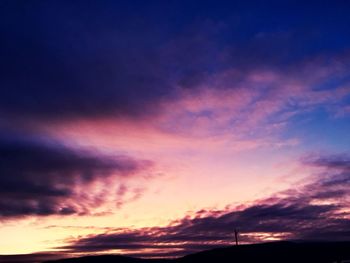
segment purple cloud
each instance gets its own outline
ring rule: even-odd
[[[90,152],[71,149],[67,147],[53,143],[46,143],[39,140],[23,139],[1,135],[0,140],[0,217],[10,217],[36,215],[42,216],[53,215],[85,214],[89,212],[91,204],[84,204],[91,199],[96,207],[103,203],[103,196],[97,196],[81,193],[78,188],[93,189],[93,185],[96,181],[109,182],[110,178],[117,187],[119,178],[134,176],[140,172],[149,168],[151,161],[139,160],[124,156],[103,156]],[[123,189],[123,195],[129,190],[124,184],[118,187]],[[115,199],[122,196],[116,192]],[[123,201],[119,200],[120,206]]]
[[[305,81],[315,76],[313,65],[304,68],[306,53],[294,60],[295,54],[290,51],[295,49],[295,36],[298,32],[260,32],[243,41],[227,41],[235,30],[210,20],[194,23],[166,38],[160,23],[150,24],[114,14],[122,9],[116,7],[112,8],[94,3],[82,7],[76,3],[56,2],[49,5],[39,2],[32,4],[14,2],[5,4],[1,11],[0,35],[5,40],[0,44],[1,66],[2,74],[0,81],[2,92],[0,99],[0,108],[4,123],[12,123],[11,120],[24,121],[63,120],[79,118],[114,117],[145,117],[159,113],[159,107],[162,102],[176,100],[179,90],[197,93],[203,83],[208,83],[214,76],[223,72],[234,71],[236,76],[230,79],[230,89],[235,89],[250,72],[269,71],[283,71],[288,76]],[[330,67],[337,71],[340,63],[345,68],[340,70],[348,72],[349,55],[342,53],[338,56],[332,55],[319,59],[317,55],[309,59],[317,61],[316,66],[336,62]],[[323,84],[327,79],[344,80],[343,76],[333,74],[323,79]],[[265,94],[266,85],[260,85]],[[220,35],[226,36],[224,42]],[[299,41],[305,41],[303,36]],[[215,89],[222,89],[216,85]]]
[[[164,250],[169,252],[165,256],[182,255],[206,249],[233,244],[235,228],[239,229],[241,242],[256,242],[274,239],[305,240],[331,240],[338,241],[350,239],[350,225],[349,212],[343,211],[344,205],[339,197],[346,197],[350,189],[349,180],[344,186],[344,180],[338,180],[345,176],[350,177],[348,164],[350,160],[347,155],[314,158],[308,165],[322,166],[327,172],[327,178],[322,177],[323,173],[319,174],[319,178],[313,182],[306,185],[301,188],[282,192],[244,207],[219,211],[200,211],[194,215],[173,222],[165,227],[144,228],[137,230],[123,229],[111,230],[103,234],[89,236],[72,240],[61,249],[68,252],[86,252],[109,251],[117,249],[124,249],[128,255],[144,255],[143,249],[153,249],[146,256],[157,256],[159,252],[164,257]],[[333,191],[340,186],[348,191]],[[328,200],[333,202],[324,203]]]

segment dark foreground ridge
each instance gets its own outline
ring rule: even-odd
[[[78,258],[72,258],[49,261],[45,261],[44,263],[93,263],[97,262],[106,263],[166,263],[170,262],[174,263],[178,261],[173,260],[153,259],[143,259],[128,257],[116,255],[101,255],[99,256],[86,256]]]
[[[90,256],[78,258],[65,259],[52,261],[46,261],[52,263],[90,263],[94,262],[109,263],[171,263],[200,263],[204,262],[229,263],[260,263],[264,262],[271,263],[293,263],[341,263],[350,262],[350,241],[348,242],[275,242],[250,245],[242,245],[215,249],[201,252],[176,259],[170,260],[162,260],[140,259],[113,255],[105,256]]]

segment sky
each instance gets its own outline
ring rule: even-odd
[[[283,240],[350,240],[350,122],[350,5],[348,1],[129,1],[88,0],[84,1],[39,1],[2,0],[0,7],[0,255],[57,256],[114,253],[139,257],[175,257],[211,248],[232,245],[234,241],[234,229],[238,229],[241,244]]]

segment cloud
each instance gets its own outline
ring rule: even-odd
[[[311,165],[329,169],[339,169],[343,171],[349,171],[350,169],[350,157],[346,154],[337,154],[339,155],[322,156],[320,157],[316,155],[310,155],[304,158],[303,159],[304,163]]]
[[[339,196],[346,197],[350,187],[349,181],[344,187],[344,181],[340,181],[338,177],[350,176],[348,164],[350,159],[347,155],[316,157],[307,165],[321,165],[327,172],[326,179],[323,172],[318,174],[318,179],[299,188],[281,192],[270,197],[234,208],[227,208],[223,210],[202,210],[178,220],[171,222],[168,226],[137,229],[124,229],[110,230],[105,233],[68,240],[68,244],[60,249],[69,252],[91,252],[112,251],[120,248],[124,253],[132,255],[146,253],[149,257],[156,256],[161,252],[164,257],[164,250],[169,252],[166,256],[187,254],[205,249],[233,244],[235,228],[239,229],[241,242],[256,242],[285,239],[304,240],[348,240],[350,236],[349,228],[350,224],[350,213],[345,204],[339,200]],[[341,194],[332,190],[341,186],[348,191]],[[328,195],[321,195],[328,192]]]
[[[85,5],[62,3],[53,3],[49,5],[39,2],[32,5],[23,2],[20,9],[18,3],[6,4],[2,12],[0,34],[5,41],[1,43],[1,68],[4,73],[1,78],[2,94],[0,101],[0,107],[3,117],[24,121],[39,120],[62,120],[80,118],[92,118],[104,116],[135,117],[156,114],[158,103],[164,99],[170,99],[176,92],[176,83],[190,75],[197,75],[197,72],[204,71],[208,65],[208,54],[203,64],[202,57],[208,50],[197,48],[203,38],[194,37],[173,43],[169,38],[160,42],[162,35],[154,29],[155,23],[148,23],[141,15],[139,19],[125,16],[116,2],[111,8],[92,3]],[[176,46],[183,41],[180,48]],[[177,66],[173,69],[174,61]],[[191,59],[187,56],[191,52]],[[114,12],[120,12],[120,16]]]
[[[340,202],[344,202],[349,201],[347,198],[347,193],[350,187],[350,159],[349,155],[345,154],[338,154],[340,155],[335,155],[316,157],[318,156],[312,155],[308,156],[303,159],[303,162],[308,165],[318,168],[318,172],[315,176],[317,180],[315,183],[305,188],[309,189],[309,194],[311,198],[324,199],[336,199]]]
[[[247,90],[255,90],[254,95],[258,96],[262,94],[271,95],[271,101],[276,98],[273,93],[284,94],[292,90],[292,85],[287,88],[280,88],[281,82],[286,81],[291,85],[291,80],[296,79],[297,84],[310,82],[312,78],[321,78],[317,75],[323,68],[324,64],[328,64],[328,68],[334,70],[325,77],[336,76],[337,70],[343,66],[347,72],[348,56],[343,54],[337,56],[331,55],[321,58],[315,55],[310,59],[316,62],[307,69],[304,56],[299,57],[290,63],[276,61],[283,54],[287,54],[289,62],[294,53],[287,50],[293,46],[289,32],[255,34],[251,37],[234,43],[228,40],[224,41],[222,35],[232,35],[232,28],[225,24],[208,20],[193,22],[185,29],[173,30],[161,27],[159,22],[147,19],[147,13],[134,17],[125,17],[122,11],[125,7],[110,3],[103,5],[92,3],[82,6],[73,3],[57,2],[48,5],[42,2],[33,4],[21,3],[21,9],[18,3],[4,5],[0,31],[3,41],[0,48],[2,76],[0,82],[2,93],[0,100],[1,120],[8,123],[12,120],[26,122],[47,120],[54,121],[64,121],[68,119],[112,117],[135,118],[149,118],[161,113],[163,104],[181,99],[183,92],[190,91],[193,97],[200,93],[205,83],[213,84],[217,90],[227,89],[234,90],[244,85],[243,96]],[[254,72],[271,71],[278,74],[282,68],[285,73],[281,81],[257,81],[251,88],[252,80],[247,80]],[[264,96],[252,113],[252,119],[259,118],[260,107],[267,109],[275,106],[265,102]],[[227,72],[235,72],[228,76]],[[239,100],[240,96],[234,95]]]
[[[36,215],[40,216],[57,215],[84,214],[103,204],[111,190],[119,187],[119,192],[112,193],[111,199],[118,199],[119,205],[123,203],[126,192],[134,191],[121,183],[123,178],[133,177],[150,167],[151,161],[139,160],[124,156],[105,156],[87,151],[69,148],[51,141],[1,134],[0,139],[0,154],[1,158],[0,169],[0,217],[10,217]],[[109,184],[109,192],[106,184]]]
[[[165,147],[168,151],[185,148],[202,153],[237,152],[254,150],[258,148],[274,149],[298,146],[309,138],[297,128],[302,122],[310,124],[314,121],[326,122],[328,117],[332,117],[333,113],[345,105],[350,94],[350,88],[340,81],[346,74],[346,66],[339,63],[340,57],[329,60],[320,58],[314,61],[300,62],[298,66],[292,70],[274,69],[258,69],[247,71],[232,68],[207,75],[206,78],[189,89],[178,90],[176,99],[162,101],[157,108],[158,113],[135,121],[131,119],[122,120],[106,116],[98,120],[82,118],[74,121],[40,127],[54,137],[83,144],[89,143],[95,146],[122,148],[126,151],[163,151]],[[319,120],[320,111],[329,113],[323,119]],[[334,81],[331,88],[326,85],[329,80]],[[160,143],[153,144],[153,139]],[[311,125],[306,125],[309,130]]]

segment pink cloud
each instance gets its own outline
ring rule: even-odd
[[[127,228],[111,230],[107,232],[68,240],[61,249],[67,252],[90,253],[96,251],[112,251],[118,249],[127,255],[151,251],[147,257],[164,256],[171,257],[175,248],[178,252],[178,256],[220,246],[232,245],[234,238],[233,228],[239,229],[241,243],[252,243],[265,241],[294,239],[303,240],[345,240],[349,239],[348,227],[350,218],[349,211],[343,210],[348,206],[340,199],[345,198],[350,184],[350,180],[338,172],[348,172],[349,168],[348,162],[349,156],[337,156],[319,156],[308,160],[307,166],[320,166],[329,173],[325,178],[323,173],[318,173],[319,177],[310,182],[306,182],[303,186],[289,189],[250,203],[233,207],[228,206],[224,209],[203,209],[187,215],[171,222],[163,227],[152,227],[136,229]]]
[[[274,69],[240,71],[236,69],[229,69],[206,76],[205,82],[198,82],[194,88],[184,90],[179,88],[173,100],[165,99],[160,103],[157,114],[135,120],[120,116],[90,119],[76,119],[72,121],[58,122],[42,127],[36,127],[42,132],[75,147],[91,147],[94,151],[105,154],[128,155],[141,159],[155,160],[155,168],[146,175],[162,174],[159,181],[154,183],[154,187],[165,188],[169,191],[180,190],[199,180],[203,183],[203,189],[211,189],[212,183],[210,178],[211,174],[220,174],[220,178],[228,187],[238,182],[234,181],[243,174],[250,174],[246,177],[257,182],[255,186],[250,188],[245,185],[249,190],[238,194],[234,198],[252,198],[255,192],[260,192],[264,184],[261,170],[272,170],[268,167],[272,154],[277,162],[284,158],[288,159],[294,152],[288,149],[296,149],[303,143],[302,138],[283,137],[294,117],[301,113],[311,112],[318,107],[339,107],[338,102],[347,97],[350,93],[344,84],[331,90],[316,88],[325,84],[326,79],[343,76],[344,66],[317,62],[305,63],[296,68],[284,72]],[[274,171],[265,177],[265,185],[273,177],[283,177]],[[198,189],[198,198],[192,203],[208,201]],[[280,188],[288,183],[276,179],[276,188]],[[250,153],[251,157],[241,160],[238,153]],[[140,187],[139,183],[130,181],[136,190]],[[93,201],[97,203],[108,198],[102,197]],[[132,190],[126,200],[133,200]],[[221,195],[218,202],[228,198]],[[258,167],[254,171],[250,170],[254,165]],[[243,163],[248,167],[242,169]],[[172,198],[166,192],[167,198]],[[94,190],[101,186],[94,186]]]

